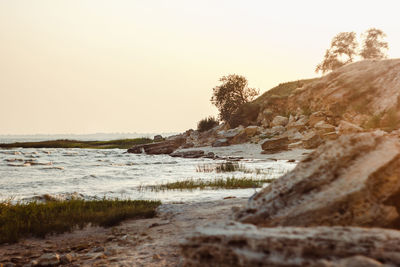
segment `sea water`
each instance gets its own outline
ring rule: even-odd
[[[227,190],[223,189],[213,190],[172,190],[155,192],[150,190],[142,190],[145,186],[162,184],[190,179],[198,179],[211,180],[215,178],[246,177],[257,179],[276,178],[293,169],[296,164],[283,160],[274,161],[270,160],[243,160],[238,163],[247,170],[226,173],[208,172],[198,172],[200,166],[212,166],[225,161],[208,159],[193,159],[175,158],[165,155],[131,154],[122,149],[56,149],[42,148],[38,149],[30,148],[26,149],[16,148],[14,149],[0,149],[0,201],[10,200],[14,201],[37,199],[46,194],[57,197],[68,196],[79,196],[87,199],[100,198],[144,199],[157,199],[164,202],[201,201],[221,199],[225,197],[248,197],[254,194],[257,189],[237,189]]]

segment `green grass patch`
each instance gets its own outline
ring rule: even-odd
[[[158,201],[132,200],[112,200],[105,199],[89,201],[81,200],[59,201],[52,201],[44,203],[33,202],[12,204],[9,202],[0,203],[0,243],[11,243],[16,242],[23,237],[44,237],[49,234],[57,234],[71,231],[77,228],[82,228],[90,223],[91,225],[107,227],[116,225],[125,219],[140,218],[149,218],[155,216],[155,209],[162,203]]]
[[[212,180],[192,179],[189,179],[182,181],[168,183],[157,185],[142,186],[138,189],[141,191],[147,190],[156,192],[170,190],[194,190],[198,189],[202,190],[213,189],[237,189],[256,188],[260,188],[265,183],[270,183],[275,179],[254,179],[243,177],[245,178],[237,178],[233,177],[225,179],[221,178],[217,178]]]
[[[12,143],[0,144],[0,148],[13,148],[17,147],[28,148],[80,148],[103,149],[112,149],[114,148],[127,149],[135,145],[151,143],[154,141],[149,138],[136,138],[134,139],[124,139],[105,141],[83,141],[63,139],[58,140],[54,140],[35,142],[20,142]]]

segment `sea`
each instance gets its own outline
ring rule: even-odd
[[[171,182],[182,181],[190,179],[212,180],[218,178],[224,179],[233,177],[240,178],[246,177],[256,179],[277,178],[294,168],[297,164],[286,160],[250,159],[243,159],[239,162],[242,171],[219,173],[211,170],[225,160],[175,158],[165,155],[130,154],[124,149],[85,149],[15,148],[13,149],[0,149],[0,201],[23,202],[27,201],[42,200],[45,196],[57,199],[69,199],[73,198],[94,199],[111,198],[130,199],[160,200],[164,202],[184,202],[211,201],[229,197],[249,197],[261,189],[253,188],[248,189],[164,190],[151,190],[149,186],[160,185]],[[64,139],[87,140],[108,140],[124,138],[149,137],[153,134],[99,134],[95,135],[82,135],[0,136],[0,143]]]

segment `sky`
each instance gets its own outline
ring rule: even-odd
[[[329,1],[317,0],[313,1],[200,0],[108,0],[0,0],[0,134],[78,134],[124,132],[177,132],[196,127],[198,121],[206,116],[219,114],[217,110],[210,102],[213,87],[219,85],[219,77],[230,74],[241,74],[248,79],[250,87],[258,88],[261,93],[283,82],[319,76],[314,71],[330,44],[331,39],[339,32],[354,31],[359,34],[372,27],[382,29],[387,35],[389,46],[389,58],[400,58],[400,24],[398,19],[399,1]]]

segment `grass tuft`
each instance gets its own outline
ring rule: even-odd
[[[82,228],[90,223],[92,225],[107,227],[116,225],[125,219],[140,218],[149,218],[155,216],[155,209],[162,203],[158,201],[132,200],[112,200],[105,199],[89,201],[81,200],[57,201],[51,201],[44,203],[33,202],[12,204],[9,202],[4,202],[0,203],[0,243],[12,243],[17,242],[20,238],[33,236],[42,238],[49,234],[57,234],[71,231],[76,228]]]
[[[254,179],[243,177],[245,178],[237,178],[233,177],[225,179],[221,178],[217,178],[212,180],[192,179],[187,179],[187,180],[168,183],[157,185],[142,186],[138,189],[141,191],[147,190],[156,192],[168,190],[193,190],[198,189],[202,190],[213,189],[239,189],[254,188],[258,188],[262,187],[264,183],[270,183],[275,179]]]

